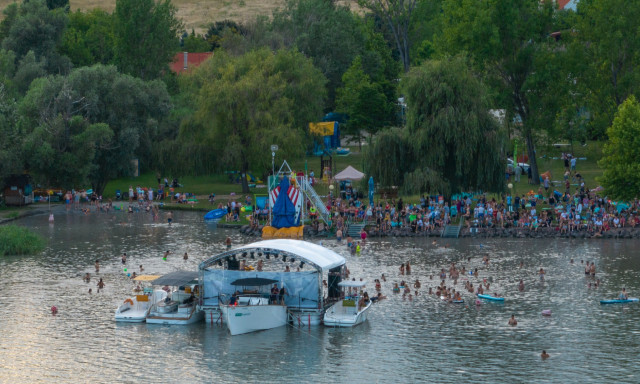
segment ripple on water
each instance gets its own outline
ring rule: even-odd
[[[640,294],[640,261],[634,257],[638,241],[585,241],[510,239],[462,239],[446,241],[429,239],[370,239],[360,256],[351,256],[344,245],[328,239],[321,243],[346,257],[352,276],[369,280],[368,292],[374,292],[374,279],[387,275],[381,291],[389,298],[374,306],[368,322],[354,329],[311,328],[303,329],[288,327],[231,338],[224,328],[203,324],[181,327],[115,323],[112,316],[117,305],[130,294],[134,284],[125,274],[119,255],[127,251],[127,272],[138,271],[142,263],[146,273],[160,274],[180,269],[195,270],[201,261],[225,249],[223,240],[230,235],[234,246],[254,241],[234,231],[206,225],[199,214],[174,212],[175,222],[171,227],[144,214],[57,214],[55,225],[47,225],[45,216],[31,217],[20,221],[48,238],[48,248],[41,255],[29,257],[7,257],[0,259],[0,379],[12,382],[56,381],[102,382],[127,381],[198,382],[325,382],[332,377],[354,382],[394,381],[399,382],[555,382],[633,382],[640,374],[636,359],[640,343],[640,305],[600,306],[599,299],[615,296],[623,285],[635,296]],[[470,270],[478,268],[480,277],[462,276],[455,288],[463,291],[464,305],[449,305],[426,293],[439,284],[438,271],[453,262]],[[505,304],[483,302],[477,307],[473,296],[462,289],[466,279],[476,286],[486,278],[491,284],[490,290],[505,295]],[[411,301],[391,292],[393,283],[404,279],[411,287],[417,278],[423,283],[419,293]],[[594,280],[584,276],[582,261],[595,261],[601,288],[587,288]],[[410,260],[414,270],[410,276],[399,276],[399,264]],[[107,285],[103,293],[96,293],[96,282],[101,276]],[[515,314],[520,324],[514,328],[506,324],[510,314]],[[545,348],[552,357],[541,363],[538,353]],[[546,280],[540,283],[537,272],[542,267],[547,271]],[[51,304],[60,308],[57,317],[50,314]],[[93,276],[89,284],[81,280],[87,271]],[[524,293],[516,288],[521,278],[526,286]],[[480,261],[485,254],[491,258],[488,267]],[[552,311],[551,318],[540,315],[545,308]],[[94,261],[100,260],[100,272],[95,274]],[[162,257],[166,250],[173,252],[165,262]],[[181,260],[183,252],[189,253],[189,261]]]

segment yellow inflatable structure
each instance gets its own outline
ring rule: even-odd
[[[262,232],[262,239],[303,239],[303,230],[304,226],[302,225],[297,227],[282,228],[278,229],[270,226],[264,226]]]

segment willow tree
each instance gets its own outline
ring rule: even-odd
[[[428,61],[410,71],[402,80],[402,87],[407,103],[407,124],[404,130],[399,134],[403,136],[404,150],[394,149],[387,154],[386,163],[399,165],[393,170],[401,175],[396,180],[401,181],[405,192],[411,194],[427,192],[443,194],[447,196],[464,191],[478,191],[499,192],[503,190],[504,160],[504,135],[495,119],[489,112],[489,101],[485,86],[473,75],[465,59],[459,56],[438,61]],[[389,142],[396,146],[398,139],[392,140],[382,134],[370,152],[373,156],[377,147]],[[372,175],[383,179],[388,170],[373,169]],[[367,162],[380,164],[381,159],[369,156]]]
[[[200,158],[209,156],[219,170],[239,170],[243,175],[250,170],[259,171],[269,169],[271,164],[271,144],[279,145],[278,155],[293,158],[302,156],[306,147],[304,141],[307,123],[316,119],[321,114],[325,93],[325,78],[304,55],[295,51],[282,50],[274,53],[264,48],[235,58],[223,53],[217,54],[198,68],[190,79],[187,88],[198,89],[195,96],[196,112],[192,118],[183,123],[179,137],[185,156]],[[241,177],[243,192],[249,192],[246,177]]]

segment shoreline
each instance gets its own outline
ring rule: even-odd
[[[534,238],[545,239],[554,238],[577,239],[640,239],[640,228],[619,228],[605,232],[600,236],[593,236],[595,234],[584,230],[565,233],[561,234],[556,228],[538,228],[538,232],[522,228],[463,228],[458,238]],[[367,231],[368,238],[395,237],[407,237],[411,238],[416,237],[439,238],[451,240],[456,238],[443,238],[441,229],[430,231],[424,231],[416,233],[412,232],[410,228],[402,228],[380,233],[374,229]],[[309,226],[305,226],[303,233],[305,238],[335,238],[335,233],[328,231],[322,231],[318,232],[314,230]],[[243,235],[261,237],[262,226],[256,228],[252,228],[248,225],[243,225],[239,229]]]

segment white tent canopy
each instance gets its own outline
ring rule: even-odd
[[[354,181],[361,180],[365,175],[361,172],[351,166],[348,166],[348,167],[339,173],[335,176],[335,180],[340,181],[346,180],[350,180]]]
[[[242,246],[215,256],[201,263],[199,268],[202,270],[208,268],[216,261],[228,255],[240,252],[249,252],[253,251],[257,252],[284,253],[290,256],[294,256],[306,262],[314,265],[317,269],[324,270],[328,270],[342,265],[346,262],[345,258],[335,252],[320,245],[304,241],[287,239],[274,239],[272,240],[265,240]]]

